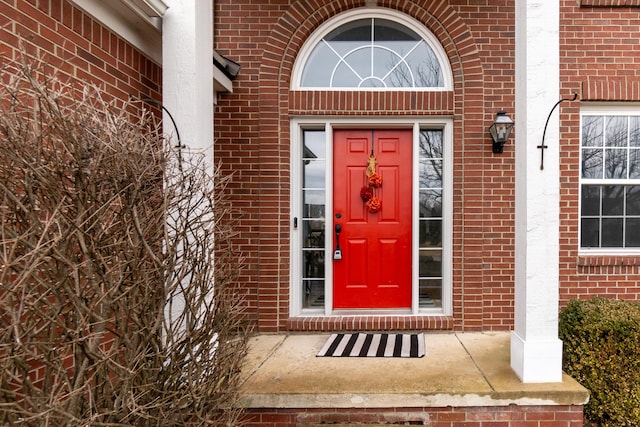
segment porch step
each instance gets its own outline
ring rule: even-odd
[[[506,332],[492,333],[425,333],[427,356],[417,359],[369,358],[320,358],[316,356],[329,334],[285,335],[260,335],[253,338],[244,372],[243,406],[247,408],[405,408],[430,407],[491,407],[515,405],[529,406],[582,405],[588,401],[588,391],[566,374],[561,383],[523,384],[510,367],[510,334]]]

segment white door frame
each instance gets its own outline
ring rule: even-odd
[[[290,316],[329,316],[333,314],[333,263],[328,261],[333,258],[332,233],[326,231],[325,240],[325,310],[311,309],[302,309],[302,259],[301,255],[302,237],[302,227],[295,227],[293,218],[299,218],[302,207],[301,193],[302,181],[300,166],[302,142],[302,131],[309,129],[320,129],[325,131],[327,143],[326,148],[326,164],[325,187],[326,194],[325,217],[325,230],[334,230],[333,215],[326,214],[333,211],[332,199],[333,177],[333,129],[377,128],[382,129],[404,128],[413,130],[412,167],[413,171],[412,186],[412,303],[411,311],[392,314],[421,315],[427,314],[440,315],[452,315],[452,249],[453,231],[453,121],[449,116],[419,117],[349,118],[315,117],[297,117],[292,119],[290,141],[291,188],[290,255],[291,264],[290,275]],[[418,247],[419,219],[419,143],[419,134],[422,129],[443,129],[444,174],[443,179],[443,213],[442,308],[419,308],[418,269],[419,252]],[[374,310],[357,312],[364,315],[386,313]]]

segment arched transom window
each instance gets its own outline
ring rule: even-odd
[[[396,13],[379,11],[375,12],[347,14],[318,29],[308,41],[299,58],[300,68],[294,81],[301,88],[361,89],[365,90],[378,89],[418,88],[430,90],[444,90],[450,87],[450,73],[444,52],[431,33],[418,23]]]

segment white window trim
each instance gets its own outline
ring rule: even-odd
[[[341,13],[319,26],[307,40],[301,48],[294,64],[291,82],[291,90],[321,90],[344,91],[451,91],[453,86],[453,78],[448,58],[438,39],[421,23],[408,15],[393,10],[380,8],[361,8]],[[385,19],[399,23],[414,31],[425,40],[434,53],[440,64],[443,75],[443,87],[435,88],[431,87],[365,88],[351,88],[301,87],[302,72],[309,56],[315,47],[328,33],[342,25],[357,20],[367,18]]]
[[[325,267],[325,309],[302,309],[302,259],[301,255],[302,241],[301,213],[302,209],[301,191],[302,185],[301,156],[303,131],[310,129],[325,129],[327,141],[325,189],[326,187],[325,230],[334,230],[333,217],[332,193],[333,185],[333,129],[372,128],[386,129],[393,128],[413,130],[412,227],[412,305],[410,311],[400,313],[393,311],[392,315],[419,315],[450,316],[453,312],[453,283],[452,278],[453,258],[453,120],[448,117],[361,118],[334,118],[313,116],[293,118],[291,125],[291,135],[290,163],[291,167],[290,258],[291,262],[290,279],[290,315],[295,317],[300,316],[330,316],[335,313],[332,306],[333,296],[333,284],[332,241],[330,232],[325,239],[325,260],[329,260]],[[442,308],[419,308],[418,288],[419,282],[419,229],[419,132],[423,129],[443,129],[443,135],[443,249],[442,272]],[[378,311],[362,311],[363,315],[377,314]],[[293,218],[298,218],[298,228],[294,227]]]
[[[636,256],[640,255],[640,248],[583,248],[581,240],[581,218],[582,196],[582,185],[604,185],[611,184],[640,185],[640,180],[587,179],[583,179],[581,170],[582,166],[582,120],[583,116],[593,115],[612,116],[627,116],[631,115],[640,116],[640,103],[621,103],[609,102],[607,103],[597,102],[591,103],[582,103],[580,108],[579,155],[579,174],[578,197],[578,254],[584,256]]]

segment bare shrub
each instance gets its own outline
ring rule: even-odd
[[[204,159],[176,152],[163,139],[158,120],[140,103],[106,102],[95,87],[74,87],[42,72],[43,67],[24,63],[8,63],[0,71],[0,425],[57,426],[128,426],[235,425],[240,414],[237,408],[239,372],[246,350],[248,332],[242,322],[242,300],[234,285],[242,260],[231,244],[234,214],[223,193],[227,180],[217,171],[210,177],[203,165]]]

